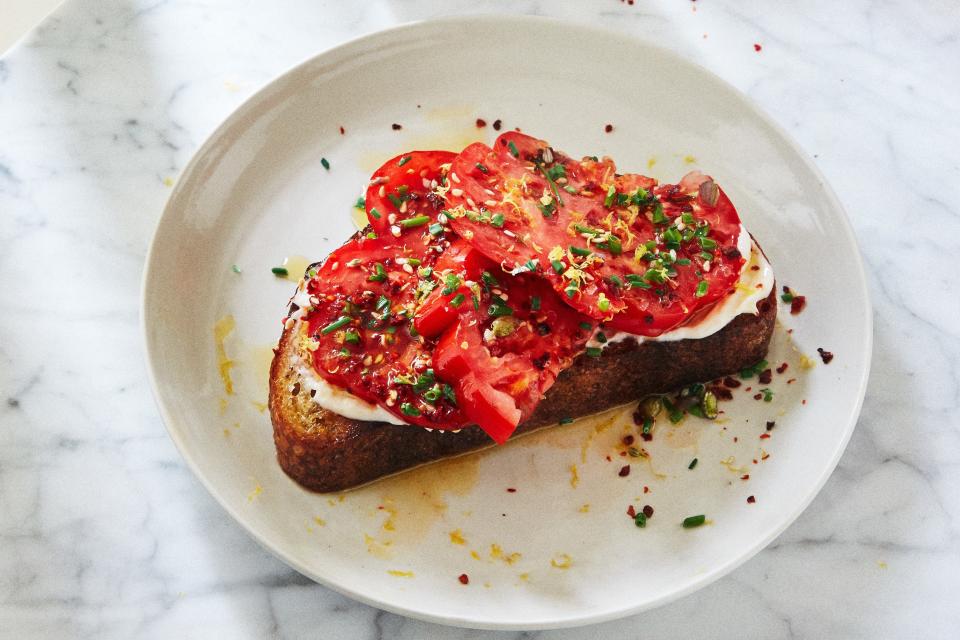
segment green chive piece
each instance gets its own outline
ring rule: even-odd
[[[428,223],[430,219],[429,216],[422,215],[420,216],[416,216],[412,218],[401,220],[398,223],[401,227],[406,228],[411,228],[424,225],[424,224]]]
[[[570,185],[564,185],[563,188],[565,192],[572,194],[576,194],[580,192],[574,187]]]
[[[681,266],[688,266],[691,264],[691,260],[686,258],[681,258],[676,260],[675,264]]]
[[[351,323],[352,319],[348,316],[341,316],[326,326],[321,330],[321,334],[326,335]]]
[[[765,388],[760,390],[763,395],[763,402],[771,402],[773,398],[774,394],[769,388]]]
[[[324,169],[329,171],[330,167],[330,165],[329,161],[325,158],[321,158],[321,163],[324,168]]]
[[[641,511],[641,512],[636,513],[634,520],[635,524],[638,528],[646,528],[647,519],[646,515]]]
[[[621,240],[616,236],[611,234],[607,241],[607,245],[610,252],[615,255],[619,255],[622,253],[622,249]]]
[[[481,275],[481,279],[484,284],[491,287],[496,286],[499,284],[495,277],[488,271],[484,271]]]
[[[443,232],[443,228],[441,224],[437,223],[432,223],[428,228],[429,233],[434,236],[438,236]]]
[[[560,274],[564,272],[564,267],[562,263],[558,260],[552,260],[551,264],[556,273]]]
[[[602,312],[606,312],[609,310],[610,302],[608,298],[603,298],[598,301],[598,309]]]
[[[794,299],[794,294],[791,292],[786,292],[781,295],[782,302],[789,303]]]
[[[662,224],[669,221],[664,214],[663,205],[659,202],[657,202],[654,208],[652,215],[652,220],[654,224]]]
[[[693,469],[697,466],[698,460],[699,459],[695,458],[688,464],[688,469],[692,470]]]
[[[393,194],[388,194],[387,197],[394,206],[395,208],[400,209],[403,201],[400,198]]]
[[[510,152],[513,157],[518,158],[519,156],[519,152],[514,142],[513,141],[509,141],[508,146]]]
[[[592,252],[588,249],[583,248],[572,245],[568,248],[573,255],[582,256],[589,256]]]
[[[700,526],[704,524],[706,519],[705,515],[701,515],[691,516],[684,519],[682,524],[683,528],[695,528]]]
[[[483,164],[478,162],[475,165],[476,168],[483,173],[488,173],[488,168],[484,165]]]
[[[360,337],[358,333],[353,331],[349,331],[345,333],[344,337],[344,341],[350,344],[357,345],[360,343]]]
[[[596,340],[602,344],[607,342],[608,340],[606,336],[603,332],[598,332],[595,337]]]
[[[374,232],[372,231],[368,233],[367,232],[366,237],[368,239],[373,240],[378,238],[378,235]]]
[[[559,424],[563,425],[573,423],[574,419],[569,417],[565,417],[561,419],[560,418]]]
[[[456,308],[460,306],[465,300],[465,294],[459,293],[450,300],[450,306]]]
[[[285,277],[289,274],[288,270],[284,267],[275,267],[270,270],[276,276],[281,277]]]
[[[374,274],[371,274],[367,279],[368,281],[377,282],[383,282],[387,280],[387,275],[384,267],[382,263],[376,263],[374,266]]]
[[[411,160],[411,156],[408,155],[403,157],[398,161],[397,166],[400,167],[404,166],[406,164]]]
[[[584,330],[588,331],[592,329],[592,327],[591,323],[584,321],[586,322],[583,322],[579,323],[579,327]]]
[[[654,422],[654,418],[650,416],[646,416],[643,421],[642,430],[643,435],[648,435],[651,433]]]
[[[530,302],[530,307],[532,311],[536,311],[540,310],[541,306],[541,298],[538,296],[532,296]]]
[[[704,250],[708,250],[716,248],[717,244],[715,240],[706,237],[702,237],[699,241],[700,241],[700,245]]]
[[[606,194],[604,201],[604,207],[610,208],[612,205],[616,196],[616,190],[615,185],[610,185]]]
[[[355,203],[354,208],[362,210],[365,209],[365,198],[363,197],[359,197]]]
[[[375,219],[381,219],[381,215],[379,211],[374,207],[372,207],[370,211],[370,215]]]
[[[410,403],[405,402],[401,404],[401,411],[404,415],[417,417],[421,415],[420,410]]]
[[[241,269],[237,264],[233,264],[231,268],[234,273],[239,274],[243,271]]]
[[[596,347],[588,347],[585,351],[586,355],[590,357],[599,358],[602,353],[602,348]]]
[[[709,287],[709,283],[705,280],[699,282],[696,289],[695,293],[695,297],[703,297],[707,292]]]
[[[501,228],[504,226],[505,219],[503,214],[498,213],[493,215],[491,219],[491,223],[494,227]]]

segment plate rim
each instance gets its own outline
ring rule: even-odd
[[[698,63],[649,39],[602,26],[582,24],[556,17],[522,14],[457,15],[403,22],[354,37],[310,55],[268,79],[239,104],[207,135],[180,172],[151,234],[141,279],[139,312],[141,343],[150,389],[168,435],[193,474],[225,512],[265,550],[291,568],[326,588],[373,607],[412,618],[444,625],[487,630],[541,630],[576,627],[616,620],[665,605],[710,585],[754,557],[794,523],[820,493],[837,466],[856,428],[864,401],[872,364],[874,331],[873,310],[864,263],[855,232],[843,205],[817,165],[793,137],[749,96],[720,76]],[[182,427],[173,418],[159,389],[148,324],[150,305],[148,294],[157,258],[157,241],[165,222],[173,218],[172,205],[187,177],[222,134],[235,124],[239,117],[276,84],[326,56],[354,48],[364,49],[386,36],[436,27],[454,28],[459,25],[469,26],[478,24],[522,24],[528,27],[576,31],[591,37],[602,37],[654,49],[667,58],[705,74],[735,95],[750,114],[772,130],[818,182],[823,196],[839,215],[842,233],[853,248],[853,265],[857,282],[852,283],[863,297],[866,312],[861,319],[861,347],[865,355],[863,369],[859,371],[856,401],[843,420],[844,436],[833,451],[823,472],[804,497],[781,523],[760,535],[745,553],[691,579],[687,585],[637,605],[592,614],[547,620],[498,620],[434,614],[370,597],[309,570],[248,524],[238,510],[234,509],[206,475],[181,436]]]

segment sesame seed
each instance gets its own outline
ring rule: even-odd
[[[456,188],[452,189],[451,190],[451,194],[456,197],[459,197],[463,195],[463,193],[462,189]]]

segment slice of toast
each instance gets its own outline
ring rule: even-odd
[[[305,334],[299,322],[284,331],[272,362],[270,377],[269,403],[279,464],[286,473],[307,489],[322,492],[342,491],[415,466],[493,445],[491,438],[474,425],[456,432],[430,431],[420,427],[349,419],[320,407],[313,401],[307,385],[303,385],[297,364],[309,355],[304,348]],[[758,362],[766,355],[775,324],[777,309],[774,287],[769,297],[758,305],[758,314],[741,314],[720,331],[703,339],[638,343],[630,339],[608,345],[599,358],[580,355],[569,369],[562,372],[528,421],[518,426],[517,435],[557,424],[561,419],[583,417],[654,394],[671,392],[693,383],[713,380]]]

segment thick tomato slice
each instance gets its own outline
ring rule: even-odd
[[[417,229],[434,223],[444,202],[433,191],[445,182],[446,170],[457,154],[446,151],[411,151],[391,159],[374,172],[365,195],[365,207],[369,222],[377,234],[397,237],[411,229]]]
[[[491,148],[479,143],[468,146],[452,163],[444,193],[453,230],[487,256],[512,273],[529,271],[548,281],[567,304],[585,315],[631,333],[655,336],[682,323],[729,292],[737,282],[744,260],[737,248],[740,222],[734,206],[710,178],[697,174],[686,177],[677,185],[657,185],[653,179],[635,174],[619,175],[610,159],[585,158],[578,162],[553,149],[545,142],[516,132],[501,135]]]
[[[399,238],[360,238],[352,240],[329,256],[307,283],[311,306],[305,315],[316,372],[325,379],[372,403],[378,404],[407,422],[431,428],[455,429],[465,425],[468,419],[459,408],[453,387],[437,379],[432,368],[432,344],[418,335],[413,325],[413,316],[419,302],[434,287],[429,272],[440,253],[425,249],[422,237],[413,234]],[[417,263],[417,268],[409,268],[412,261]]]

